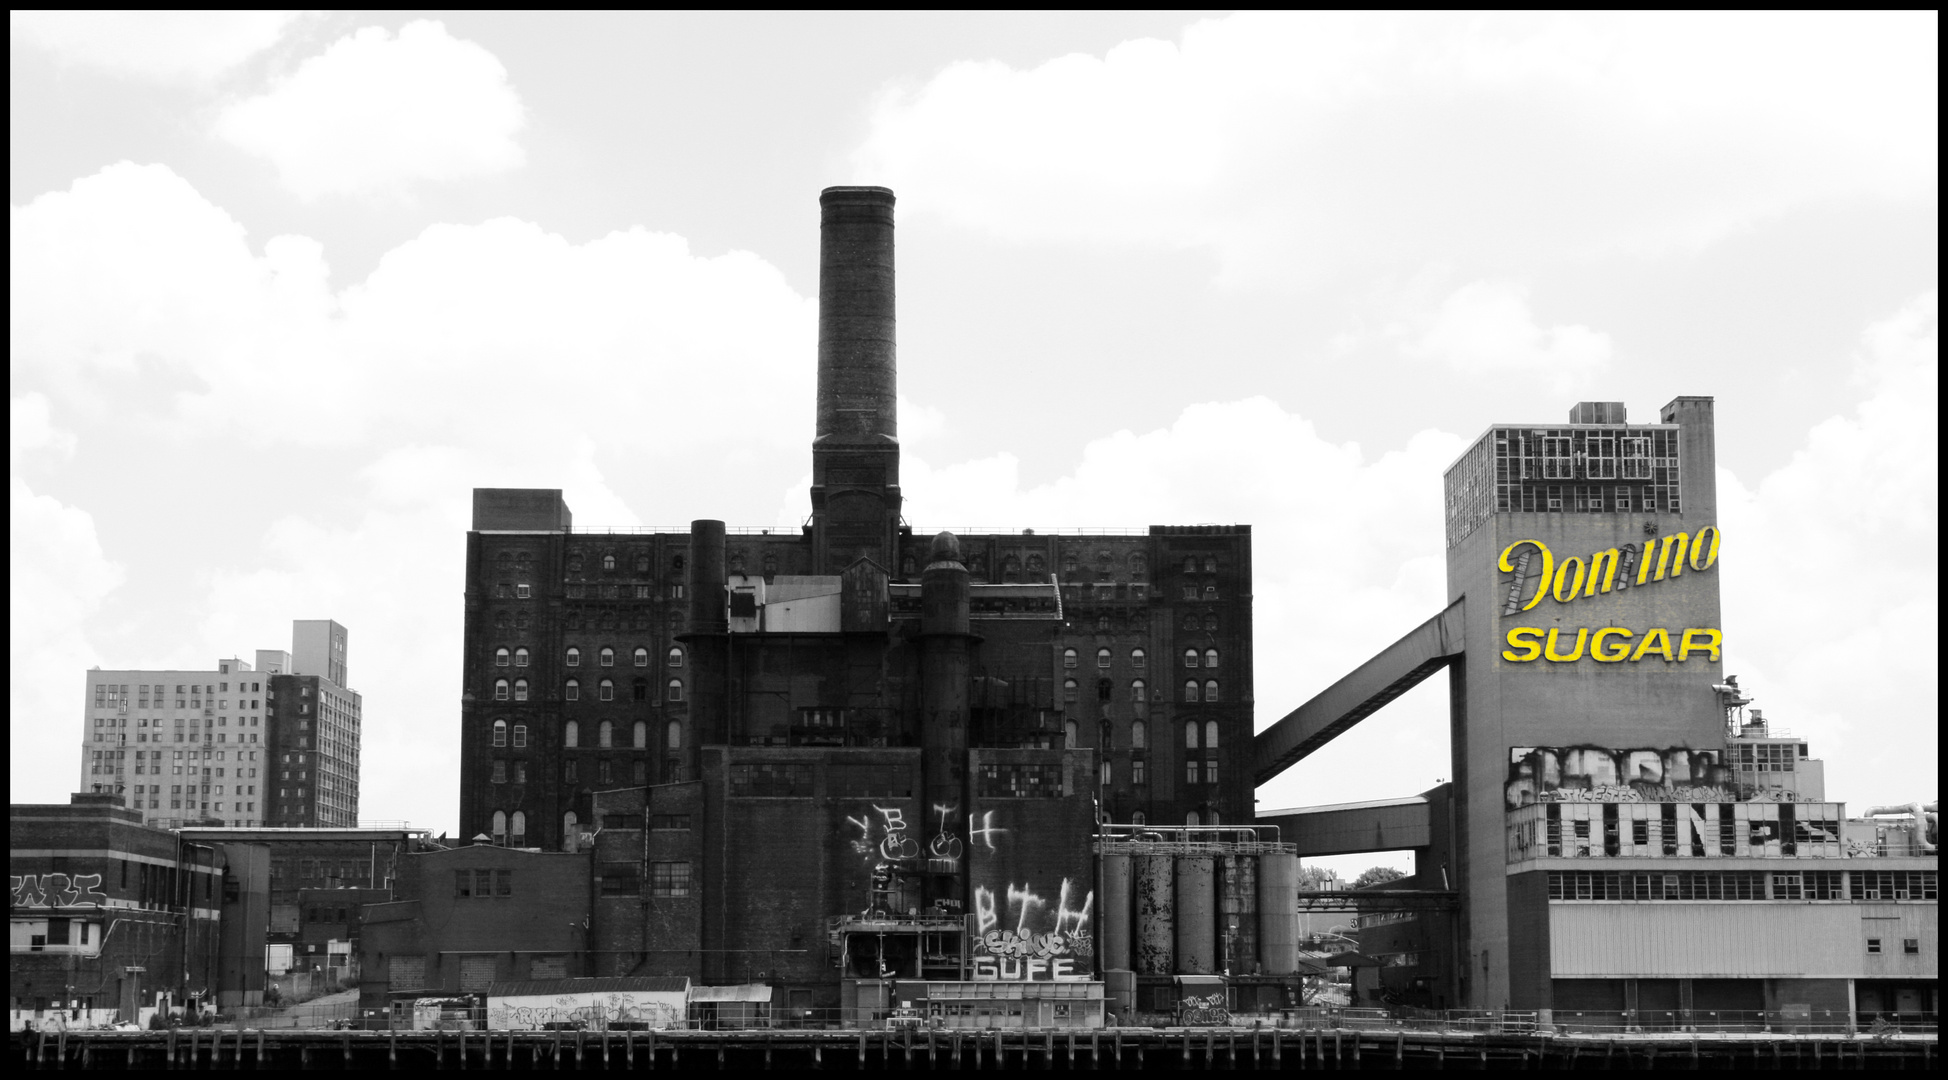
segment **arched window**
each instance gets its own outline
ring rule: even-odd
[[[1204,656],[1204,666],[1207,668],[1215,668],[1219,667],[1219,653],[1217,649],[1206,649]]]
[[[666,684],[666,700],[673,702],[684,701],[684,687],[682,681],[678,679],[670,679]]]
[[[574,851],[577,839],[578,818],[573,810],[563,813],[563,851]]]
[[[530,656],[528,648],[523,647],[515,649],[514,660],[514,666],[518,668],[524,668],[529,666],[529,660]]]
[[[1105,669],[1111,666],[1111,650],[1107,648],[1098,648],[1096,656],[1096,667]]]
[[[582,556],[578,555],[573,555],[568,558],[567,569],[571,572],[580,572],[584,565]]]
[[[1209,750],[1216,750],[1219,745],[1219,728],[1217,720],[1205,721],[1204,730],[1204,749]]]
[[[684,664],[684,654],[682,649],[678,647],[673,647],[668,651],[666,662],[668,667],[675,668],[681,668]]]
[[[568,701],[574,701],[579,700],[579,681],[574,679],[570,679],[566,681],[564,692],[564,699]]]
[[[1078,666],[1078,654],[1076,650],[1072,648],[1066,648],[1063,654],[1063,668],[1072,669]]]
[[[1193,613],[1185,616],[1183,627],[1185,630],[1196,631],[1199,627],[1199,620],[1197,615]]]
[[[1113,680],[1106,678],[1097,680],[1098,698],[1099,702],[1110,702],[1113,697]]]
[[[516,748],[524,748],[527,746],[528,734],[528,727],[524,724],[516,724],[513,728],[513,746]]]
[[[1135,825],[1142,825],[1147,824],[1147,816],[1143,810],[1137,810],[1132,813],[1131,818],[1131,823]]]
[[[1196,827],[1201,824],[1200,817],[1196,810],[1192,810],[1187,813],[1185,823],[1187,826]]]
[[[1130,744],[1133,749],[1143,749],[1147,747],[1147,724],[1141,720],[1132,721],[1130,733]]]
[[[1204,624],[1204,629],[1208,632],[1213,633],[1217,632],[1219,623],[1217,614],[1209,614],[1205,617]]]
[[[579,744],[579,726],[577,721],[571,720],[564,725],[564,740],[563,744],[565,748],[577,748]]]
[[[581,659],[581,652],[579,648],[571,647],[566,650],[565,661],[566,666],[571,667],[579,667]]]
[[[1198,569],[1198,559],[1194,556],[1186,556],[1184,564],[1184,572],[1188,574],[1196,573]]]
[[[1184,701],[1190,703],[1194,703],[1199,701],[1199,686],[1198,681],[1194,680],[1187,680],[1184,686]]]
[[[1194,648],[1188,648],[1184,651],[1183,658],[1184,667],[1194,669],[1200,666],[1200,656],[1198,651]]]
[[[524,812],[516,810],[511,816],[510,832],[511,846],[520,847],[525,846],[526,836],[526,817]]]
[[[509,666],[510,656],[510,651],[504,647],[496,649],[495,656],[495,666],[500,667],[505,667]]]
[[[1065,747],[1071,749],[1080,748],[1080,730],[1079,723],[1075,720],[1068,720],[1065,725]]]
[[[505,679],[497,679],[494,684],[494,700],[504,701],[509,699],[510,685],[509,681]]]
[[[1065,702],[1074,702],[1079,701],[1079,690],[1077,681],[1074,679],[1066,679],[1063,685]]]
[[[648,573],[650,568],[650,558],[646,555],[638,555],[634,561],[634,565],[636,573]]]
[[[1133,667],[1137,669],[1144,669],[1147,665],[1147,655],[1144,649],[1140,648],[1136,648],[1131,651],[1131,662]]]
[[[514,701],[528,701],[529,682],[525,678],[515,680],[513,686]]]
[[[493,844],[504,846],[506,842],[506,835],[507,817],[505,812],[497,810],[493,812],[491,830]]]
[[[604,647],[599,652],[599,665],[605,667],[610,667],[614,666],[614,650],[608,647]]]
[[[507,745],[508,733],[508,723],[504,720],[497,720],[493,722],[492,735],[492,745],[496,747],[503,747]]]
[[[601,748],[608,748],[612,746],[613,726],[610,721],[604,720],[599,723],[597,733],[598,739],[597,746]]]
[[[1108,632],[1111,628],[1111,618],[1108,614],[1098,615],[1096,622],[1096,629],[1100,632]]]
[[[666,726],[666,747],[670,750],[679,750],[682,745],[682,727],[679,721],[672,720]]]
[[[634,679],[631,684],[632,694],[631,700],[638,701],[648,701],[649,685],[648,680],[639,677]]]
[[[637,749],[645,749],[647,744],[647,723],[641,720],[634,722],[632,746]]]
[[[1136,717],[1141,718],[1147,716],[1147,686],[1144,680],[1138,680],[1132,681],[1131,688],[1132,712]]]
[[[1204,560],[1204,571],[1207,573],[1216,573],[1218,569],[1218,560],[1213,556],[1207,556]]]
[[[1215,680],[1208,680],[1204,686],[1204,700],[1207,702],[1215,702],[1219,700],[1219,683]]]
[[[1139,551],[1129,556],[1129,568],[1132,581],[1143,581],[1147,573],[1147,556]]]
[[[612,680],[604,678],[600,681],[598,689],[598,699],[602,701],[611,701],[614,697],[614,685]]]
[[[1206,813],[1207,819],[1206,823],[1210,826],[1215,827],[1221,824],[1220,812],[1214,807],[1208,809]]]
[[[637,647],[633,652],[633,662],[635,667],[647,667],[649,663],[649,653],[647,649],[642,647]]]
[[[1203,590],[1203,598],[1207,601],[1216,600],[1218,596],[1217,586],[1213,584],[1207,584]]]
[[[1199,730],[1197,721],[1188,721],[1184,726],[1184,745],[1186,749],[1197,749]]]
[[[616,569],[616,560],[613,554],[605,554],[602,558],[602,569],[606,571],[611,571]]]

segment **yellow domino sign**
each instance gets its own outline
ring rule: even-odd
[[[1645,585],[1681,576],[1686,568],[1702,573],[1716,564],[1722,534],[1716,525],[1707,525],[1693,535],[1678,531],[1647,543],[1640,549],[1634,544],[1594,552],[1587,560],[1573,555],[1557,563],[1551,550],[1539,539],[1521,539],[1507,546],[1496,563],[1502,573],[1517,573],[1512,556],[1525,547],[1532,547],[1542,563],[1536,591],[1519,610],[1533,610],[1547,594],[1561,604],[1632,587]]]

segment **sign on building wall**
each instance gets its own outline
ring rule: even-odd
[[[1538,538],[1517,540],[1502,551],[1495,565],[1506,576],[1502,616],[1518,617],[1537,610],[1546,599],[1593,619],[1602,616],[1600,598],[1646,588],[1672,588],[1687,572],[1694,576],[1711,572],[1718,559],[1721,535],[1717,526],[1707,525],[1694,534],[1676,532],[1638,544],[1624,544],[1586,554],[1559,554]],[[1697,656],[1715,662],[1721,659],[1722,631],[1714,627],[1516,625],[1506,630],[1502,658],[1509,662],[1636,664],[1652,659],[1681,664]]]

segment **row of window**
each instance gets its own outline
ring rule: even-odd
[[[530,651],[523,646],[510,650],[503,646],[495,651],[495,666],[523,668],[530,666]],[[598,665],[604,667],[615,667],[616,653],[614,649],[603,646],[597,654]],[[666,654],[666,666],[680,669],[683,665],[683,650],[678,647],[671,647]],[[571,646],[565,653],[564,662],[567,667],[580,667],[582,660],[582,650]],[[640,647],[633,650],[633,667],[649,667],[650,655],[648,649]]]
[[[526,678],[504,679],[495,680],[493,699],[497,701],[509,701],[524,702],[530,700],[530,684]],[[664,701],[680,702],[686,699],[682,680],[673,678],[665,684]],[[615,683],[605,677],[596,685],[597,700],[607,701],[615,700]],[[563,700],[580,701],[581,684],[575,679],[568,679],[563,686]],[[635,679],[631,687],[633,700],[642,701],[648,700],[649,683],[643,679]]]
[[[1658,872],[1600,871],[1550,871],[1547,890],[1551,900],[1777,900],[1810,901],[1938,900],[1938,884],[1936,871],[1850,871],[1828,870],[1775,871],[1726,871]]]
[[[1219,668],[1219,650],[1213,649],[1200,650],[1193,648],[1186,648],[1181,659],[1185,668]],[[1130,653],[1131,666],[1144,669],[1147,665],[1147,654],[1143,648],[1135,648]],[[1099,648],[1096,653],[1096,667],[1105,669],[1111,667],[1112,651],[1107,648]],[[1079,653],[1075,648],[1066,648],[1063,655],[1063,667],[1071,669],[1078,667]]]
[[[528,747],[528,725],[524,723],[509,724],[505,719],[496,719],[492,726],[492,746],[505,747],[511,744],[515,749]],[[596,747],[607,748],[615,745],[615,724],[604,719],[596,725]],[[563,747],[568,748],[579,748],[579,722],[570,719],[563,725]],[[682,723],[672,720],[666,726],[666,746],[670,749],[680,749],[682,745]],[[638,749],[647,748],[648,724],[638,719],[633,726],[633,747]]]
[[[1216,702],[1220,700],[1220,685],[1217,680],[1199,681],[1191,678],[1183,684],[1183,701],[1193,703],[1201,701]],[[1079,681],[1070,677],[1063,682],[1063,696],[1065,702],[1076,702],[1080,700]],[[1131,700],[1140,706],[1147,701],[1146,694],[1147,686],[1144,680],[1134,680],[1131,684]],[[1097,682],[1097,699],[1104,702],[1113,700],[1113,681],[1106,679]]]

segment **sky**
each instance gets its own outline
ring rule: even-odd
[[[1776,725],[1811,740],[1833,796],[1860,807],[1937,795],[1938,16],[1934,15],[1556,15],[160,13],[10,14],[10,385],[11,801],[64,801],[74,777],[86,668],[192,668],[289,644],[291,619],[333,618],[350,628],[350,682],[364,697],[361,818],[456,827],[464,537],[473,486],[563,487],[578,525],[797,524],[807,515],[815,362],[817,191],[831,184],[880,184],[897,191],[902,479],[915,529],[1122,527],[1215,521],[1253,526],[1257,722],[1265,727],[1443,606],[1442,472],[1491,422],[1561,420],[1577,400],[1622,400],[1639,422],[1680,394],[1716,397],[1726,663]],[[1444,679],[1432,679],[1258,792],[1267,808],[1412,794],[1449,775]]]

